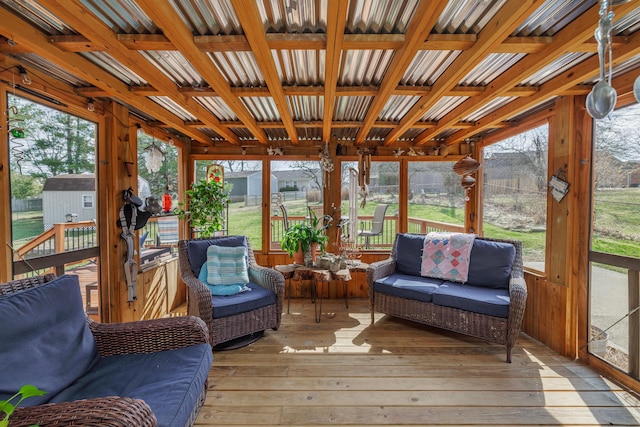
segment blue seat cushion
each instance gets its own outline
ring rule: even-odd
[[[182,348],[153,353],[119,355],[100,358],[93,368],[69,387],[53,397],[50,402],[63,402],[91,398],[113,396],[130,397],[144,400],[150,407],[157,419],[158,425],[166,427],[185,426],[206,380],[213,360],[211,347],[206,343]]]
[[[396,272],[416,276],[421,276],[421,267],[425,236],[419,234],[399,233],[396,238]]]
[[[474,242],[471,252],[469,270],[467,283],[471,285],[491,288],[504,289],[508,289],[512,267],[515,257],[516,251],[514,245],[506,242],[498,242],[482,240],[477,238]]]
[[[96,363],[99,357],[95,340],[88,327],[82,301],[78,277],[73,275],[63,275],[45,284],[0,297],[0,391],[0,400],[5,400],[17,392],[22,385],[31,384],[49,393],[43,396],[31,397],[20,404],[26,406],[39,405],[49,400],[51,396],[66,388],[80,377]]]
[[[446,281],[433,292],[432,297],[433,303],[440,305],[492,316],[504,318],[508,318],[510,298],[508,290],[473,286]]]
[[[273,292],[254,283],[250,282],[247,286],[252,290],[244,291],[233,295],[223,296],[212,295],[213,311],[213,319],[222,318],[268,306],[276,303],[276,294]]]
[[[195,276],[198,277],[202,266],[207,261],[207,248],[212,245],[231,247],[243,246],[248,247],[246,236],[233,236],[221,237],[213,239],[197,240],[192,240],[187,242],[187,252],[190,265]]]
[[[374,291],[398,297],[426,302],[431,302],[432,298],[432,293],[444,282],[442,279],[430,278],[397,273],[394,273],[375,282],[374,283]]]

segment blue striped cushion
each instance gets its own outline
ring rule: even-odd
[[[207,283],[210,285],[245,285],[249,283],[247,264],[247,248],[243,246],[231,247],[212,245],[207,248]]]

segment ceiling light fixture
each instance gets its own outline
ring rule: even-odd
[[[94,112],[95,110],[95,104],[93,98],[89,98],[87,104],[87,110],[90,112]]]
[[[165,159],[164,154],[160,148],[155,144],[155,138],[150,145],[144,149],[143,156],[145,160],[145,164],[147,169],[149,173],[154,173],[159,171]]]

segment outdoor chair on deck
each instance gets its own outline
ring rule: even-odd
[[[182,277],[187,286],[187,295],[188,313],[199,317],[207,324],[210,334],[210,342],[216,349],[233,348],[250,343],[261,336],[263,331],[270,328],[276,330],[280,327],[285,285],[283,275],[275,270],[258,265],[248,240],[245,236],[224,236],[187,240],[181,240],[178,245],[179,258]],[[233,248],[246,247],[246,258],[242,262],[246,263],[250,290],[228,295],[213,295],[215,284],[208,284],[207,279],[216,257],[225,255],[210,256],[213,252],[222,253],[221,247]],[[202,268],[207,267],[203,276]],[[208,248],[216,245],[213,251]]]
[[[365,237],[365,248],[370,250],[370,237],[382,235],[384,228],[384,220],[388,204],[378,204],[375,210],[374,215],[370,229],[361,229],[357,232],[359,237]]]
[[[179,231],[178,233],[179,224],[178,217],[173,215],[171,216],[159,216],[157,219],[158,232],[157,233],[157,246],[173,246],[177,245],[179,238]]]

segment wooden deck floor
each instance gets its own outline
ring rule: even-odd
[[[209,376],[209,393],[196,421],[196,426],[250,426],[273,425],[305,426],[444,425],[487,426],[561,425],[565,426],[618,425],[640,425],[640,399],[603,378],[585,365],[563,357],[525,335],[521,336],[514,350],[512,365],[505,363],[505,350],[500,346],[377,314],[375,324],[371,326],[367,300],[351,300],[347,310],[341,300],[324,301],[324,314],[319,325],[314,322],[314,306],[307,300],[292,301],[291,314],[284,314],[281,328],[277,331],[269,331],[257,342],[241,349],[214,353],[214,363]]]

